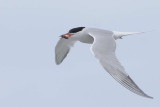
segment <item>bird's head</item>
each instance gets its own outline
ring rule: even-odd
[[[78,28],[74,28],[70,29],[68,33],[61,35],[61,38],[68,39],[72,36],[73,36],[84,29],[86,27],[76,27]]]

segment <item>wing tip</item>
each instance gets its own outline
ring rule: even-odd
[[[137,89],[138,87],[141,92],[141,94],[135,93],[134,91],[134,93],[143,97],[152,99],[154,98],[150,96],[143,92],[135,83],[130,77],[128,74],[128,78],[137,86]],[[133,91],[132,90],[132,92],[133,92]]]
[[[56,65],[60,65],[61,64],[56,62]]]
[[[56,60],[55,59],[55,64],[58,65],[62,64],[60,63],[62,62],[60,62]]]
[[[154,97],[149,96],[146,98],[154,99]]]
[[[146,94],[147,95],[142,96],[146,98],[154,99],[154,97],[152,97]]]
[[[55,57],[55,63],[56,65],[60,65],[62,61],[60,61],[56,58],[58,57]]]

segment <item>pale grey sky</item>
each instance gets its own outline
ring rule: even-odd
[[[160,21],[159,23],[160,15],[160,0],[78,0],[80,1],[73,0],[0,0],[0,107],[160,107],[160,87],[159,83],[160,79],[160,70],[159,66],[160,62],[160,48],[159,50],[160,42]],[[95,27],[109,30],[126,31],[144,31],[153,29],[157,29],[155,31],[143,34],[124,37],[124,39],[117,41],[117,55],[121,63],[125,67],[126,71],[143,91],[149,95],[154,97],[154,99],[147,99],[132,93],[123,87],[112,78],[101,66],[90,52],[90,45],[79,43],[76,44],[62,64],[58,66],[54,64],[54,48],[58,40],[60,35],[66,33],[71,28],[80,26]]]

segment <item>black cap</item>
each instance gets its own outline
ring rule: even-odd
[[[70,30],[69,29],[69,33],[76,33],[83,30],[85,27],[76,27],[78,28],[74,28]]]

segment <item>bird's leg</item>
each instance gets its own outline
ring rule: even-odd
[[[124,39],[121,37],[124,37],[119,35],[117,36],[113,35],[115,36],[113,36],[115,40],[120,39]]]
[[[119,38],[119,39],[123,39],[121,35]]]

